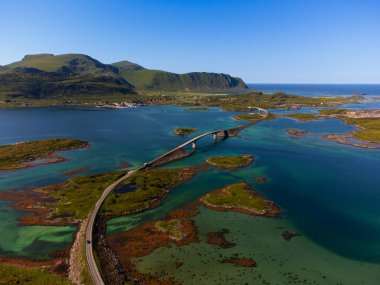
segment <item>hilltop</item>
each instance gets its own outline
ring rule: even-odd
[[[101,99],[110,96],[121,96],[131,94],[136,94],[142,91],[192,91],[196,92],[235,91],[244,90],[248,88],[241,79],[225,74],[198,72],[179,74],[164,71],[147,69],[138,64],[127,61],[123,61],[110,64],[105,64],[87,55],[81,54],[65,54],[61,55],[45,54],[37,54],[35,55],[27,55],[20,61],[0,67],[0,95],[2,99],[22,98],[39,99],[55,99],[86,98],[86,96],[97,96]]]

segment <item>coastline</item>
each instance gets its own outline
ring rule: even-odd
[[[40,156],[36,157],[31,160],[27,161],[18,161],[18,167],[14,168],[0,168],[0,172],[4,171],[5,172],[11,172],[26,169],[54,163],[58,163],[63,162],[69,160],[66,158],[62,157],[56,153],[61,152],[89,148],[90,146],[89,142],[85,141],[82,141],[82,145],[55,150],[45,156]],[[6,146],[13,146],[11,145],[3,145]]]
[[[380,143],[372,142],[363,140],[355,139],[355,140],[359,141],[357,143],[350,141],[350,139],[354,139],[353,137],[353,132],[355,131],[353,131],[347,134],[328,134],[323,136],[325,139],[334,141],[340,144],[369,149],[380,149]]]

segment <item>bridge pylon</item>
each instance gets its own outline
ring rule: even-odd
[[[194,141],[191,146],[193,148],[191,149],[196,149],[196,143]]]

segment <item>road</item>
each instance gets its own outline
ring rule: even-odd
[[[93,230],[95,222],[96,217],[100,208],[104,201],[114,188],[118,185],[123,181],[138,171],[143,169],[158,160],[189,144],[198,140],[205,136],[239,128],[243,129],[254,124],[256,122],[252,122],[241,126],[230,129],[213,131],[205,133],[193,138],[177,147],[173,149],[153,160],[145,164],[141,167],[134,170],[130,171],[125,175],[107,187],[99,199],[96,203],[90,215],[87,227],[85,236],[86,244],[85,249],[87,264],[94,283],[96,285],[105,285],[98,268],[94,257],[93,250]],[[268,115],[268,111],[264,109],[259,108],[255,107],[250,108],[255,108],[265,113],[264,118]]]
[[[93,253],[93,229],[96,217],[99,210],[104,201],[109,194],[116,186],[142,168],[140,168],[129,172],[125,175],[107,187],[99,199],[96,203],[90,215],[86,232],[86,244],[85,249],[87,262],[89,270],[95,285],[104,285],[104,283],[95,261]]]

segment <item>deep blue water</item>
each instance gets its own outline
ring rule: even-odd
[[[255,83],[246,84],[251,88],[253,88],[262,91],[266,93],[283,92],[291,94],[307,96],[313,97],[318,96],[348,96],[355,95],[355,93],[365,93],[367,97],[376,96],[380,96],[380,84],[269,84]]]

